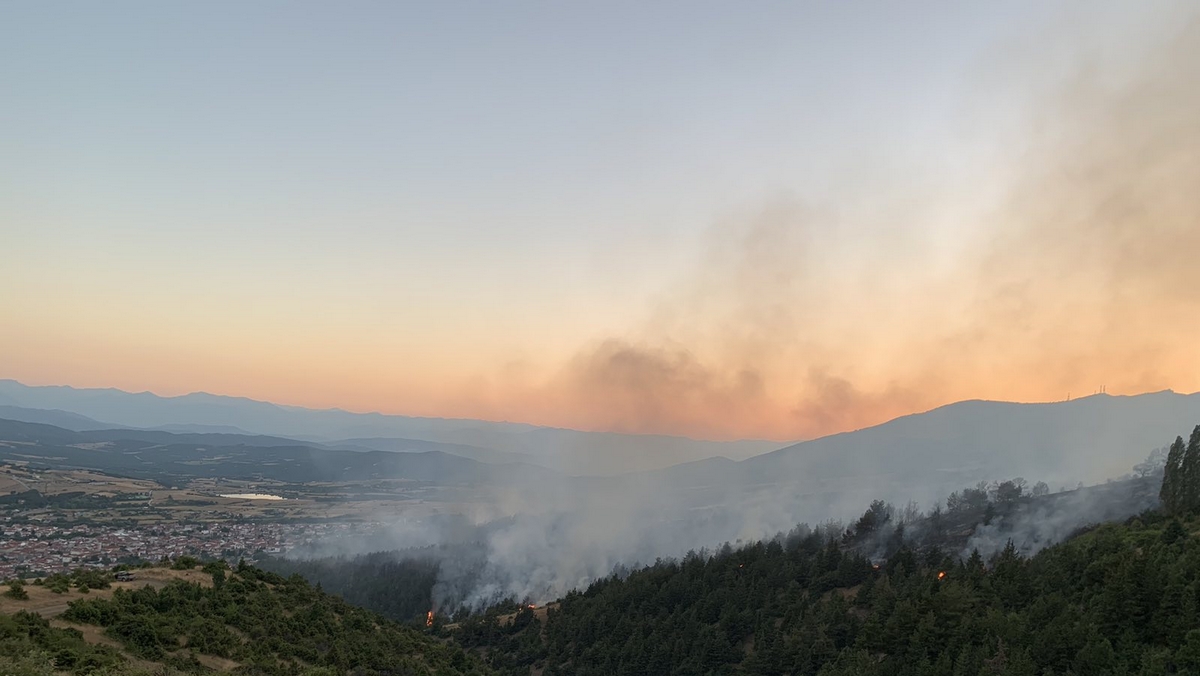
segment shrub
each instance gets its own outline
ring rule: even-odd
[[[28,594],[25,590],[23,581],[15,579],[7,583],[9,588],[8,591],[4,592],[4,596],[16,600],[24,600],[28,599]]]

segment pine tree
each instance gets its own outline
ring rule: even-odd
[[[1190,512],[1200,509],[1200,424],[1194,428],[1183,456],[1181,468],[1182,485],[1181,489],[1183,509]]]
[[[1180,488],[1182,481],[1182,463],[1185,449],[1182,437],[1177,437],[1169,450],[1164,472],[1160,495],[1160,499],[1167,511],[1173,513],[1181,512],[1180,495]]]

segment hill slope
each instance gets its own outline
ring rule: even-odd
[[[859,504],[876,499],[929,501],[975,481],[1017,476],[1037,477],[1052,484],[1097,483],[1122,474],[1161,444],[1166,434],[1186,433],[1200,417],[1200,394],[1184,395],[1169,391],[1135,396],[1098,395],[1067,402],[1037,404],[967,401],[908,416],[873,427],[796,444],[732,464],[718,460],[706,460],[653,473],[667,485],[678,487],[759,487],[782,483],[821,484],[835,488],[841,496]]]
[[[484,674],[488,670],[455,646],[436,641],[425,634],[347,604],[312,587],[298,577],[287,579],[246,566],[227,572],[223,565],[209,564],[210,585],[176,580],[161,588],[118,589],[108,598],[74,600],[61,617],[80,628],[63,628],[29,612],[0,617],[0,673],[14,674],[22,657],[41,650],[59,671],[82,675],[108,668],[152,667],[157,671],[165,666],[193,672],[226,671],[267,676],[302,674],[320,675],[353,673],[365,676],[404,674]],[[82,629],[95,638],[84,642]]]
[[[1026,560],[1010,547],[988,561],[974,556],[961,561],[935,549],[919,552],[904,548],[878,568],[858,552],[844,549],[828,532],[798,532],[781,540],[655,566],[595,583],[584,592],[569,594],[541,620],[533,610],[508,608],[464,622],[450,634],[464,647],[484,648],[493,667],[505,674],[717,674],[855,676],[998,674],[1018,676],[1197,673],[1200,668],[1200,539],[1194,534],[1200,524],[1150,514],[1121,525],[1104,525]]]

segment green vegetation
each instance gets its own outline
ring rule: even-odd
[[[145,499],[135,495],[123,494],[111,497],[77,491],[46,495],[33,489],[0,496],[0,507],[9,506],[21,509],[36,509],[48,507],[62,509],[98,511],[127,504],[130,500]]]
[[[19,612],[11,616],[0,615],[0,674],[7,676],[47,676],[63,672],[80,675],[103,674],[124,674],[115,670],[126,662],[114,648],[85,642],[79,630],[53,627],[38,614]]]
[[[1164,508],[1171,513],[1192,513],[1200,511],[1200,424],[1193,431],[1185,448],[1183,437],[1177,437],[1168,452],[1160,496]]]
[[[432,606],[432,590],[438,578],[440,551],[418,550],[414,552],[378,552],[351,557],[335,557],[307,560],[272,558],[259,562],[260,567],[285,575],[298,574],[330,593],[337,595],[352,604],[367,608],[398,621],[424,621],[426,613]],[[466,559],[470,556],[464,551],[461,558]]]
[[[206,569],[213,577],[213,588],[176,580],[161,589],[116,590],[110,599],[76,600],[62,616],[65,620],[104,627],[106,634],[120,641],[124,648],[138,658],[164,663],[183,670],[201,670],[198,656],[205,655],[233,660],[244,673],[268,676],[302,673],[299,669],[323,667],[337,674],[459,674],[482,673],[482,667],[456,647],[442,644],[415,630],[394,623],[315,589],[299,576],[286,578],[242,564],[228,576],[223,566],[210,564]]]
[[[11,580],[7,582],[8,589],[3,595],[8,598],[16,600],[24,600],[28,598],[28,592],[25,591],[24,586],[24,582],[20,580]]]
[[[55,593],[62,594],[68,592],[73,586],[81,591],[95,589],[109,589],[114,578],[113,574],[107,571],[94,569],[80,568],[70,573],[63,573],[57,572],[34,581],[35,585],[43,586]]]
[[[120,644],[121,650],[85,641],[79,629],[55,627],[38,615],[25,612],[0,617],[0,674],[7,676],[49,676],[54,673],[81,676],[140,676],[210,672],[218,668],[249,676],[292,676],[466,674],[489,674],[479,660],[446,643],[325,594],[297,576],[287,578],[242,564],[233,571],[223,561],[205,563],[201,569],[212,577],[213,587],[176,580],[159,589],[114,590],[111,597],[74,600],[60,618],[73,624],[102,626],[104,634]],[[108,574],[81,570],[74,575],[54,575],[41,582],[51,590],[91,584],[108,588]],[[177,559],[170,567],[174,569],[192,569],[199,562]],[[140,662],[154,665],[149,673],[136,667]],[[24,591],[19,581],[10,587]]]
[[[527,674],[531,666],[544,667],[544,674],[810,674],[822,676],[976,676],[981,675],[1038,676],[1200,673],[1200,540],[1190,534],[1200,523],[1149,513],[1126,524],[1102,526],[1026,560],[1011,545],[988,563],[976,555],[960,561],[934,550],[919,553],[904,547],[877,570],[861,555],[844,549],[834,534],[812,531],[707,557],[697,555],[595,583],[584,592],[570,594],[541,621],[528,608],[504,619],[497,611],[465,621],[453,635],[463,646],[486,648],[490,662],[500,673]]]

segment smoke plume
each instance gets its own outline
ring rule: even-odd
[[[579,350],[533,397],[588,426],[639,432],[685,431],[696,435],[800,438],[867,425],[949,401],[972,398],[1057,400],[1098,390],[1121,392],[1200,384],[1200,296],[1196,280],[1200,237],[1200,24],[1191,8],[1186,16],[1165,16],[1159,41],[1132,66],[1109,55],[1080,51],[1065,74],[1022,72],[1024,94],[1037,104],[1021,113],[1020,123],[996,129],[981,125],[968,131],[992,140],[996,148],[944,185],[899,184],[906,189],[828,205],[815,196],[785,196],[718,221],[692,275],[680,280],[639,326],[600,337]],[[787,531],[796,523],[851,518],[873,499],[930,504],[939,474],[978,469],[928,466],[921,486],[890,476],[824,474],[798,461],[787,483],[710,481],[671,491],[651,474],[623,477],[619,484],[579,478],[517,494],[493,496],[499,516],[518,515],[486,529],[482,574],[451,594],[474,606],[509,596],[545,601],[625,564]],[[1068,496],[1050,513],[1034,512],[977,532],[970,546],[991,551],[1011,538],[1030,552],[1105,514],[1104,501],[1073,504]]]
[[[902,196],[862,194],[860,204],[824,204],[819,196],[786,196],[719,220],[693,273],[667,292],[641,326],[598,339],[565,364],[542,395],[570,411],[585,410],[581,424],[637,432],[681,432],[699,436],[805,438],[881,422],[889,418],[966,397],[1052,401],[1097,391],[1135,392],[1172,387],[1191,391],[1200,383],[1200,357],[1193,348],[1200,321],[1194,269],[1200,242],[1200,94],[1200,22],[1190,15],[1166,17],[1159,41],[1132,68],[1109,55],[1080,51],[1054,80],[1022,72],[1022,88],[1007,98],[1033,101],[1013,129],[991,129],[981,113],[964,135],[989,138],[999,149],[944,186],[908,186]]]

